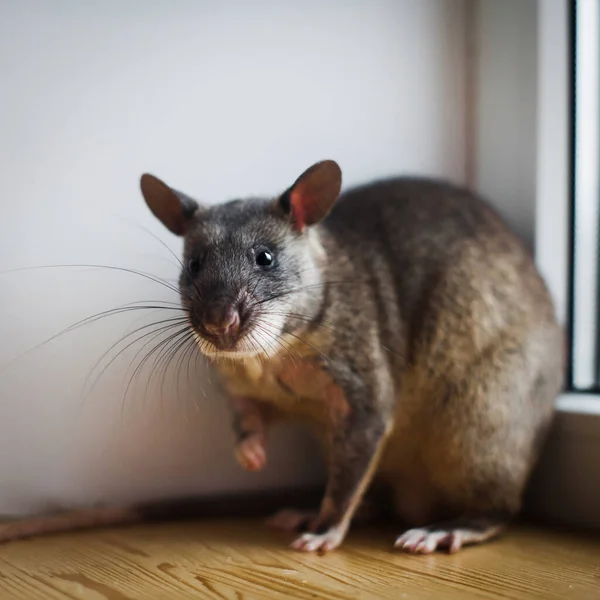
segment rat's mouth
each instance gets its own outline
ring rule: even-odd
[[[211,358],[241,358],[255,355],[260,353],[260,344],[252,341],[255,336],[252,335],[254,328],[248,320],[244,319],[232,319],[232,326],[216,328],[212,328],[203,323],[199,324],[192,324],[192,329],[200,350],[202,353]]]
[[[225,340],[212,336],[208,336],[203,332],[201,333],[194,329],[194,335],[201,352],[209,358],[214,359],[224,358],[231,359],[241,359],[255,356],[260,353],[259,348],[245,342],[245,335],[240,336],[234,340]]]
[[[261,355],[270,357],[278,354],[277,348],[285,348],[280,339],[281,333],[274,324],[269,324],[269,329],[261,327],[261,324],[246,321],[234,333],[217,335],[207,332],[202,326],[192,325],[192,331],[201,352],[210,359],[217,360],[221,358],[228,359],[243,359]]]
[[[229,332],[209,332],[205,326],[193,324],[192,326],[196,339],[202,350],[207,349],[213,353],[218,352],[236,352],[243,344],[243,339],[245,338],[246,332],[239,329]]]
[[[223,352],[232,353],[240,352],[240,347],[243,346],[242,340],[244,336],[242,335],[238,335],[229,337],[225,336],[214,336],[203,332],[199,335],[210,345],[209,348],[214,350],[214,352],[225,353]]]

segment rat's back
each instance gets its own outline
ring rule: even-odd
[[[510,251],[522,255],[529,254],[520,239],[513,234],[495,210],[483,199],[465,188],[441,180],[422,178],[397,177],[374,182],[350,189],[341,196],[323,225],[341,240],[350,241],[376,242],[387,245],[391,254],[405,256],[409,259],[416,259],[415,252],[427,252],[427,259],[444,263],[452,253],[460,249],[466,242],[476,240],[487,243],[498,252]]]
[[[394,288],[397,304],[387,304],[388,311],[399,311],[409,331],[418,337],[422,332],[414,324],[421,321],[428,330],[433,319],[445,321],[450,317],[462,320],[461,325],[482,345],[494,328],[525,327],[543,320],[555,326],[554,311],[549,293],[535,265],[530,251],[489,204],[477,195],[461,187],[437,180],[414,178],[395,178],[372,183],[349,190],[341,196],[323,226],[341,252],[332,252],[334,263],[340,253],[350,258],[357,277],[359,272],[385,286]]]

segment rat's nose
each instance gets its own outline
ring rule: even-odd
[[[225,311],[220,319],[211,319],[211,321],[204,323],[204,327],[209,334],[217,336],[230,336],[236,333],[239,328],[240,322],[240,316],[238,311],[236,308],[230,307]]]

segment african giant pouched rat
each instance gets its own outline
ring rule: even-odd
[[[265,464],[268,424],[278,418],[308,418],[323,435],[328,457],[328,481],[321,507],[313,514],[290,510],[279,512],[270,523],[287,530],[305,528],[293,546],[305,551],[330,550],[340,545],[370,483],[379,478],[392,487],[396,514],[412,527],[395,541],[398,549],[425,554],[443,546],[452,550],[494,537],[520,509],[523,491],[549,428],[555,399],[563,384],[564,342],[547,289],[527,249],[495,212],[478,197],[464,189],[433,180],[401,178],[380,181],[349,190],[340,197],[341,171],[334,161],[323,161],[311,166],[278,198],[238,200],[206,208],[150,175],[142,175],[141,188],[149,208],[171,232],[184,237],[184,259],[180,282],[181,300],[201,352],[212,359],[232,400],[238,459],[246,469],[257,470]],[[7,525],[0,538],[69,527],[67,517],[63,524],[52,520]],[[79,525],[132,519],[136,509],[102,509],[90,517],[80,516]]]

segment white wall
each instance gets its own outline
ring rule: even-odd
[[[474,0],[476,37],[474,64],[475,102],[473,114],[475,138],[474,142],[475,188],[492,202],[515,230],[532,245],[535,226],[537,134],[537,0]]]
[[[462,0],[403,0],[271,2],[127,1],[25,1],[0,4],[0,269],[67,263],[99,263],[145,270],[174,280],[178,266],[165,248],[131,222],[152,230],[177,253],[181,245],[152,220],[138,192],[138,176],[149,170],[177,187],[212,202],[243,194],[279,192],[311,163],[326,156],[339,160],[347,183],[385,174],[404,172],[436,174],[462,181],[464,166],[464,41]],[[317,478],[314,444],[303,437],[280,436],[268,470],[260,476],[246,475],[233,463],[228,419],[223,403],[201,371],[189,385],[183,375],[178,388],[169,382],[162,397],[158,384],[145,388],[144,376],[123,404],[131,353],[122,356],[103,376],[85,402],[82,388],[87,374],[109,345],[142,321],[136,314],[105,320],[63,337],[0,370],[0,513],[15,513],[104,500],[116,501],[304,482]],[[173,299],[176,295],[140,277],[113,271],[53,269],[0,274],[0,364],[6,363],[73,322],[130,301]]]

